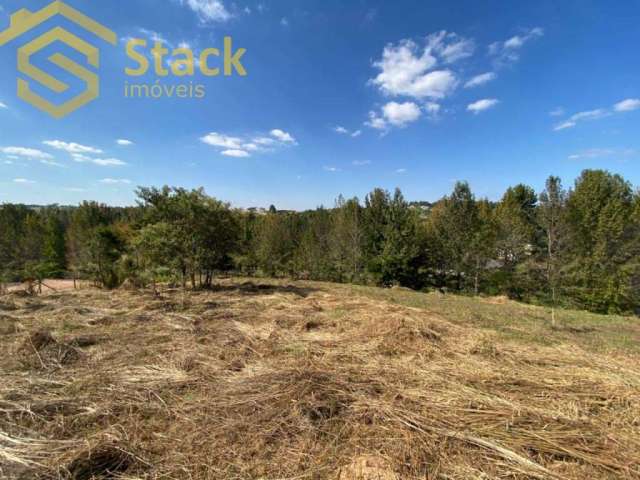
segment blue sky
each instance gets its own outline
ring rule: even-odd
[[[509,2],[493,1],[318,1],[140,0],[66,1],[116,32],[120,41],[115,47],[94,38],[65,19],[54,19],[0,49],[0,202],[75,204],[85,198],[120,205],[133,204],[135,185],[203,186],[210,194],[242,207],[275,205],[279,207],[300,209],[332,204],[338,194],[363,196],[374,187],[401,188],[409,200],[435,200],[450,191],[455,180],[468,180],[477,195],[497,199],[509,185],[524,182],[540,191],[548,174],[560,175],[568,187],[584,168],[603,168],[623,175],[635,185],[640,185],[640,60],[639,2],[570,1]],[[98,99],[60,120],[54,120],[16,97],[16,48],[58,25],[99,46],[101,93]],[[247,49],[241,61],[249,74],[212,77],[157,77],[153,71],[140,78],[127,77],[124,68],[137,66],[125,53],[127,38],[162,40],[169,49],[187,45],[197,52],[209,47],[222,48],[224,36],[232,36],[234,47]],[[158,79],[162,85],[201,84],[207,89],[205,98],[124,98],[124,82],[153,84]],[[48,0],[1,0],[0,31],[8,28],[9,14],[23,7],[35,11],[49,4]],[[45,59],[56,50],[83,64],[87,63],[66,45],[53,44],[34,58],[33,63],[61,76]],[[68,78],[73,95],[83,89],[81,82]]]

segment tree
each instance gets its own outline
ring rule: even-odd
[[[171,235],[171,245],[175,260],[175,267],[179,270],[183,287],[190,281],[192,288],[199,286],[211,287],[214,271],[231,268],[231,255],[236,248],[239,234],[239,226],[236,217],[230,209],[228,205],[206,195],[203,189],[191,190],[166,186],[161,189],[153,188],[139,188],[136,192],[144,212],[143,225],[166,224],[166,232]]]
[[[261,218],[259,223],[255,246],[259,266],[262,272],[270,276],[280,276],[284,274],[290,274],[294,272],[294,257],[298,242],[298,238],[296,226],[296,219],[294,215],[269,212],[269,213]]]
[[[332,217],[332,233],[330,250],[337,269],[339,279],[351,282],[356,282],[361,278],[363,269],[363,249],[364,245],[363,218],[362,208],[357,198],[346,200],[341,196],[338,197]]]
[[[140,229],[133,241],[133,247],[139,261],[139,268],[143,273],[148,274],[151,280],[154,292],[157,293],[157,282],[158,278],[164,275],[177,275],[180,270],[181,263],[179,259],[181,254],[179,239],[175,230],[171,225],[165,222],[158,222],[146,226]]]
[[[47,266],[47,277],[61,277],[66,269],[65,235],[65,231],[63,223],[59,218],[57,212],[53,212],[48,215],[45,223],[44,242],[43,251],[44,261]]]
[[[445,213],[443,219],[442,230],[448,245],[447,250],[450,262],[450,267],[455,271],[456,289],[460,291],[463,287],[463,276],[472,269],[474,239],[479,226],[478,217],[478,212],[475,198],[466,182],[457,182],[451,195],[444,200]]]
[[[0,205],[0,282],[8,282],[21,280],[24,264],[23,249],[23,240],[25,237],[25,220],[30,212],[27,207],[7,204],[9,205]]]
[[[382,285],[391,285],[395,283],[405,286],[414,286],[417,281],[418,266],[416,262],[419,256],[420,248],[417,239],[417,216],[409,207],[400,190],[396,189],[392,198],[387,191],[376,189],[365,200],[365,247],[368,258],[368,270],[373,276],[376,283]]]
[[[321,207],[313,211],[296,215],[299,219],[299,223],[294,229],[299,232],[294,235],[299,238],[291,248],[295,248],[293,273],[304,278],[338,281],[342,280],[336,273],[336,266],[331,249],[331,240],[332,232],[331,213],[326,209]]]
[[[498,255],[502,263],[502,289],[511,297],[521,299],[536,283],[533,279],[533,274],[529,260],[533,259],[537,248],[537,225],[536,212],[537,196],[532,188],[522,184],[508,188],[496,210],[496,218],[498,227],[497,248]]]
[[[634,259],[634,251],[632,247],[635,231],[633,219],[634,209],[634,200],[631,185],[620,176],[601,170],[585,170],[575,182],[575,186],[567,201],[567,215],[571,261],[568,268],[573,285],[573,297],[578,301],[579,305],[595,311],[615,313],[634,309],[633,273],[627,267]]]
[[[116,219],[115,209],[106,206],[106,205],[95,202],[82,202],[72,213],[65,235],[66,243],[66,251],[67,267],[73,273],[74,285],[77,278],[85,276],[90,276],[94,274],[91,255],[91,242],[96,234],[96,230],[101,227],[105,227],[113,223]]]
[[[566,202],[566,194],[562,187],[561,181],[559,177],[551,176],[546,180],[546,189],[540,194],[539,215],[539,223],[544,234],[545,251],[546,275],[547,285],[551,295],[552,311],[552,325],[555,325],[555,309],[557,305],[558,289],[560,269],[560,258],[564,244],[564,237],[565,233],[564,222],[564,218]]]
[[[88,250],[90,261],[89,268],[95,281],[100,285],[106,288],[111,289],[118,287],[120,284],[120,279],[117,269],[117,262],[125,251],[125,243],[114,226],[102,226],[96,228],[89,243]]]
[[[452,193],[440,201],[432,210],[427,223],[429,235],[429,243],[433,251],[431,257],[437,267],[440,278],[440,286],[446,286],[450,272],[455,282],[455,289],[459,291],[465,289],[465,280],[473,274],[473,291],[477,294],[479,290],[480,275],[493,252],[493,246],[495,239],[495,229],[491,205],[487,202],[482,202],[482,212],[467,182],[457,182]]]
[[[480,291],[480,280],[482,275],[490,261],[494,259],[496,255],[496,244],[498,233],[498,229],[494,209],[490,202],[485,199],[477,202],[477,218],[476,229],[472,236],[471,248],[472,256],[474,260],[474,294],[478,295]]]

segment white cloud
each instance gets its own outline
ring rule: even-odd
[[[611,115],[608,111],[604,109],[597,109],[593,110],[587,111],[577,113],[573,115],[566,120],[561,122],[554,126],[554,131],[559,131],[575,127],[579,121],[594,120],[598,119]]]
[[[544,35],[543,29],[539,27],[535,27],[519,35],[514,36],[502,42],[494,42],[489,47],[489,54],[495,57],[498,65],[503,65],[511,63],[514,63],[519,60],[520,56],[519,50],[527,43],[532,40],[540,37]]]
[[[41,160],[44,159],[53,159],[52,155],[49,154],[36,149],[21,147],[5,147],[0,150],[1,151],[6,154],[9,155]]]
[[[480,74],[473,77],[465,83],[464,88],[471,88],[483,85],[487,83],[496,79],[497,75],[491,71],[486,73]]]
[[[568,159],[573,160],[591,159],[614,156],[625,157],[633,156],[639,153],[635,150],[626,148],[627,149],[599,148],[591,148],[578,153],[574,154],[568,156]]]
[[[271,135],[280,141],[284,143],[296,143],[295,139],[290,134],[279,129],[273,129],[270,133]]]
[[[622,113],[640,109],[640,99],[630,98],[621,101],[615,104],[612,109],[605,109],[601,108],[587,111],[579,112],[573,115],[564,121],[559,123],[554,126],[554,131],[559,131],[575,127],[579,122],[584,121],[596,120],[610,116],[617,113]],[[550,113],[555,115],[555,111]]]
[[[594,110],[586,111],[577,113],[570,117],[570,121],[593,120],[598,119],[603,117],[608,116],[608,112],[604,109],[596,109]]]
[[[482,99],[472,103],[467,106],[467,111],[477,114],[481,112],[489,109],[495,106],[499,103],[499,100],[491,98],[492,99]]]
[[[415,80],[412,86],[412,89],[415,97],[421,98],[426,97],[437,99],[441,99],[446,97],[456,88],[458,81],[454,73],[449,70],[441,70],[431,72]]]
[[[387,123],[384,118],[380,117],[376,112],[370,110],[369,115],[369,120],[364,123],[371,128],[379,130],[385,130],[388,128]]]
[[[250,152],[256,152],[256,153],[272,151],[279,147],[297,145],[294,137],[290,134],[279,129],[273,129],[270,133],[271,137],[261,136],[252,137],[246,136],[232,136],[216,132],[212,132],[200,138],[201,142],[221,149],[220,154],[238,158],[245,158],[251,156]]]
[[[627,99],[622,101],[615,104],[613,109],[617,112],[623,112],[632,111],[640,108],[640,99]]]
[[[238,158],[245,158],[250,156],[250,155],[247,151],[239,149],[229,149],[221,152],[221,154],[226,156]]]
[[[72,142],[70,143],[58,140],[49,140],[42,143],[55,149],[65,151],[71,154],[77,153],[82,154],[99,154],[104,153],[100,149],[93,147],[89,146],[85,146],[77,143]]]
[[[548,115],[556,117],[558,116],[562,116],[566,113],[565,112],[564,108],[560,107],[558,107],[548,113],[550,114]]]
[[[53,166],[62,168],[66,168],[66,166],[62,164],[55,161],[46,159],[42,159],[41,161],[40,159],[40,163],[50,166]]]
[[[397,45],[389,44],[383,50],[382,58],[373,64],[381,72],[369,82],[375,85],[386,95],[399,96],[407,96],[417,98],[433,98],[440,99],[445,97],[451,93],[457,85],[457,79],[454,73],[449,70],[428,71],[439,62],[435,55],[437,50],[442,51],[447,49],[441,45],[437,48],[428,44],[420,49],[414,41],[404,40]],[[446,63],[448,59],[443,59]]]
[[[28,179],[22,178],[16,178],[12,180],[14,183],[23,184],[34,184],[37,182]]]
[[[396,103],[398,102],[390,102],[383,106],[382,111],[385,118],[389,123],[395,126],[402,127],[409,123],[413,122],[420,118],[421,114],[420,106],[412,102]]]
[[[325,166],[322,168],[326,171],[334,173],[336,172],[340,172],[342,170],[338,168],[333,166]]]
[[[445,31],[432,34],[427,37],[427,49],[443,59],[444,63],[453,63],[459,60],[470,57],[473,53],[475,49],[475,44],[472,40],[461,37],[454,33],[449,33]]]
[[[263,137],[257,137],[252,140],[253,143],[263,147],[266,147],[271,146],[277,143],[273,138]]]
[[[284,27],[288,26],[289,24],[288,18],[284,17],[280,20],[280,24]]]
[[[0,103],[0,109],[8,109],[8,107],[5,103],[1,102]]]
[[[98,158],[94,158],[81,154],[75,153],[77,154],[72,154],[72,158],[75,162],[82,163],[92,163],[96,165],[103,166],[123,166],[127,164],[119,159],[111,158],[103,158],[105,159]]]
[[[148,38],[152,43],[158,42],[163,43],[167,48],[171,50],[177,46],[158,32],[144,28],[140,27],[136,29],[139,35],[132,36],[132,35],[123,37],[120,39],[122,43],[127,43],[135,38],[139,38],[141,35]],[[149,56],[153,58],[153,54]]]
[[[576,126],[576,122],[570,121],[566,121],[558,124],[554,127],[554,131],[559,131],[575,127]]]
[[[398,174],[403,174],[407,172],[407,169],[403,168],[401,168],[394,171]]]
[[[243,142],[241,138],[226,135],[215,132],[211,132],[199,140],[207,144],[212,146],[221,147],[229,149],[240,149]]]
[[[104,178],[99,181],[100,183],[107,184],[115,185],[116,184],[131,184],[131,181],[127,179]]]
[[[204,23],[219,22],[225,22],[232,18],[231,13],[227,10],[222,1],[218,0],[179,0],[181,4],[187,6],[198,15],[200,21]]]
[[[433,102],[427,102],[424,107],[428,115],[431,119],[436,119],[441,110],[441,105],[437,103]]]
[[[122,166],[126,165],[126,163],[118,159],[112,158],[108,158],[104,159],[92,159],[91,161],[95,164],[101,166]]]
[[[116,143],[121,146],[129,146],[134,145],[134,142],[131,141],[126,139],[119,139],[115,141],[117,142]]]
[[[338,125],[338,126],[333,127],[333,131],[339,134],[346,135],[351,136],[349,137],[355,138],[360,136],[362,132],[361,130],[351,131],[350,130]]]

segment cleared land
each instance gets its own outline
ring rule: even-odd
[[[232,279],[219,281],[214,291],[183,293],[169,289],[157,297],[148,292],[83,290],[56,292],[33,298],[12,293],[0,299],[0,478],[245,479],[359,479],[374,480],[425,479],[640,479],[640,325],[638,319],[563,311],[557,316],[563,327],[551,329],[548,310],[497,299],[479,299],[309,282],[289,282]]]

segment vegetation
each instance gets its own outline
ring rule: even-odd
[[[146,289],[70,289],[34,298],[16,293],[0,297],[0,372],[0,476],[4,479],[176,479],[455,480],[485,479],[508,480],[640,480],[640,438],[638,434],[640,403],[640,326],[636,319],[559,309],[557,329],[549,328],[547,309],[505,299],[420,293],[405,289],[287,280],[231,278],[216,280],[210,289],[186,290],[159,285],[156,294]]]
[[[375,189],[363,200],[338,198],[333,209],[320,208],[304,212],[279,212],[272,206],[265,213],[235,210],[199,190],[140,188],[138,206],[124,209],[86,202],[75,208],[4,205],[0,207],[0,274],[5,282],[24,280],[39,283],[45,278],[66,275],[90,280],[109,289],[126,282],[144,286],[166,280],[186,288],[209,288],[217,272],[233,271],[246,275],[288,277],[379,286],[397,285],[422,290],[507,296],[514,299],[553,306],[565,306],[605,313],[638,313],[640,306],[640,194],[620,176],[599,170],[585,170],[568,192],[557,177],[550,177],[540,195],[524,184],[509,188],[498,203],[476,198],[466,182],[457,183],[452,193],[438,202],[409,204],[400,193]]]

